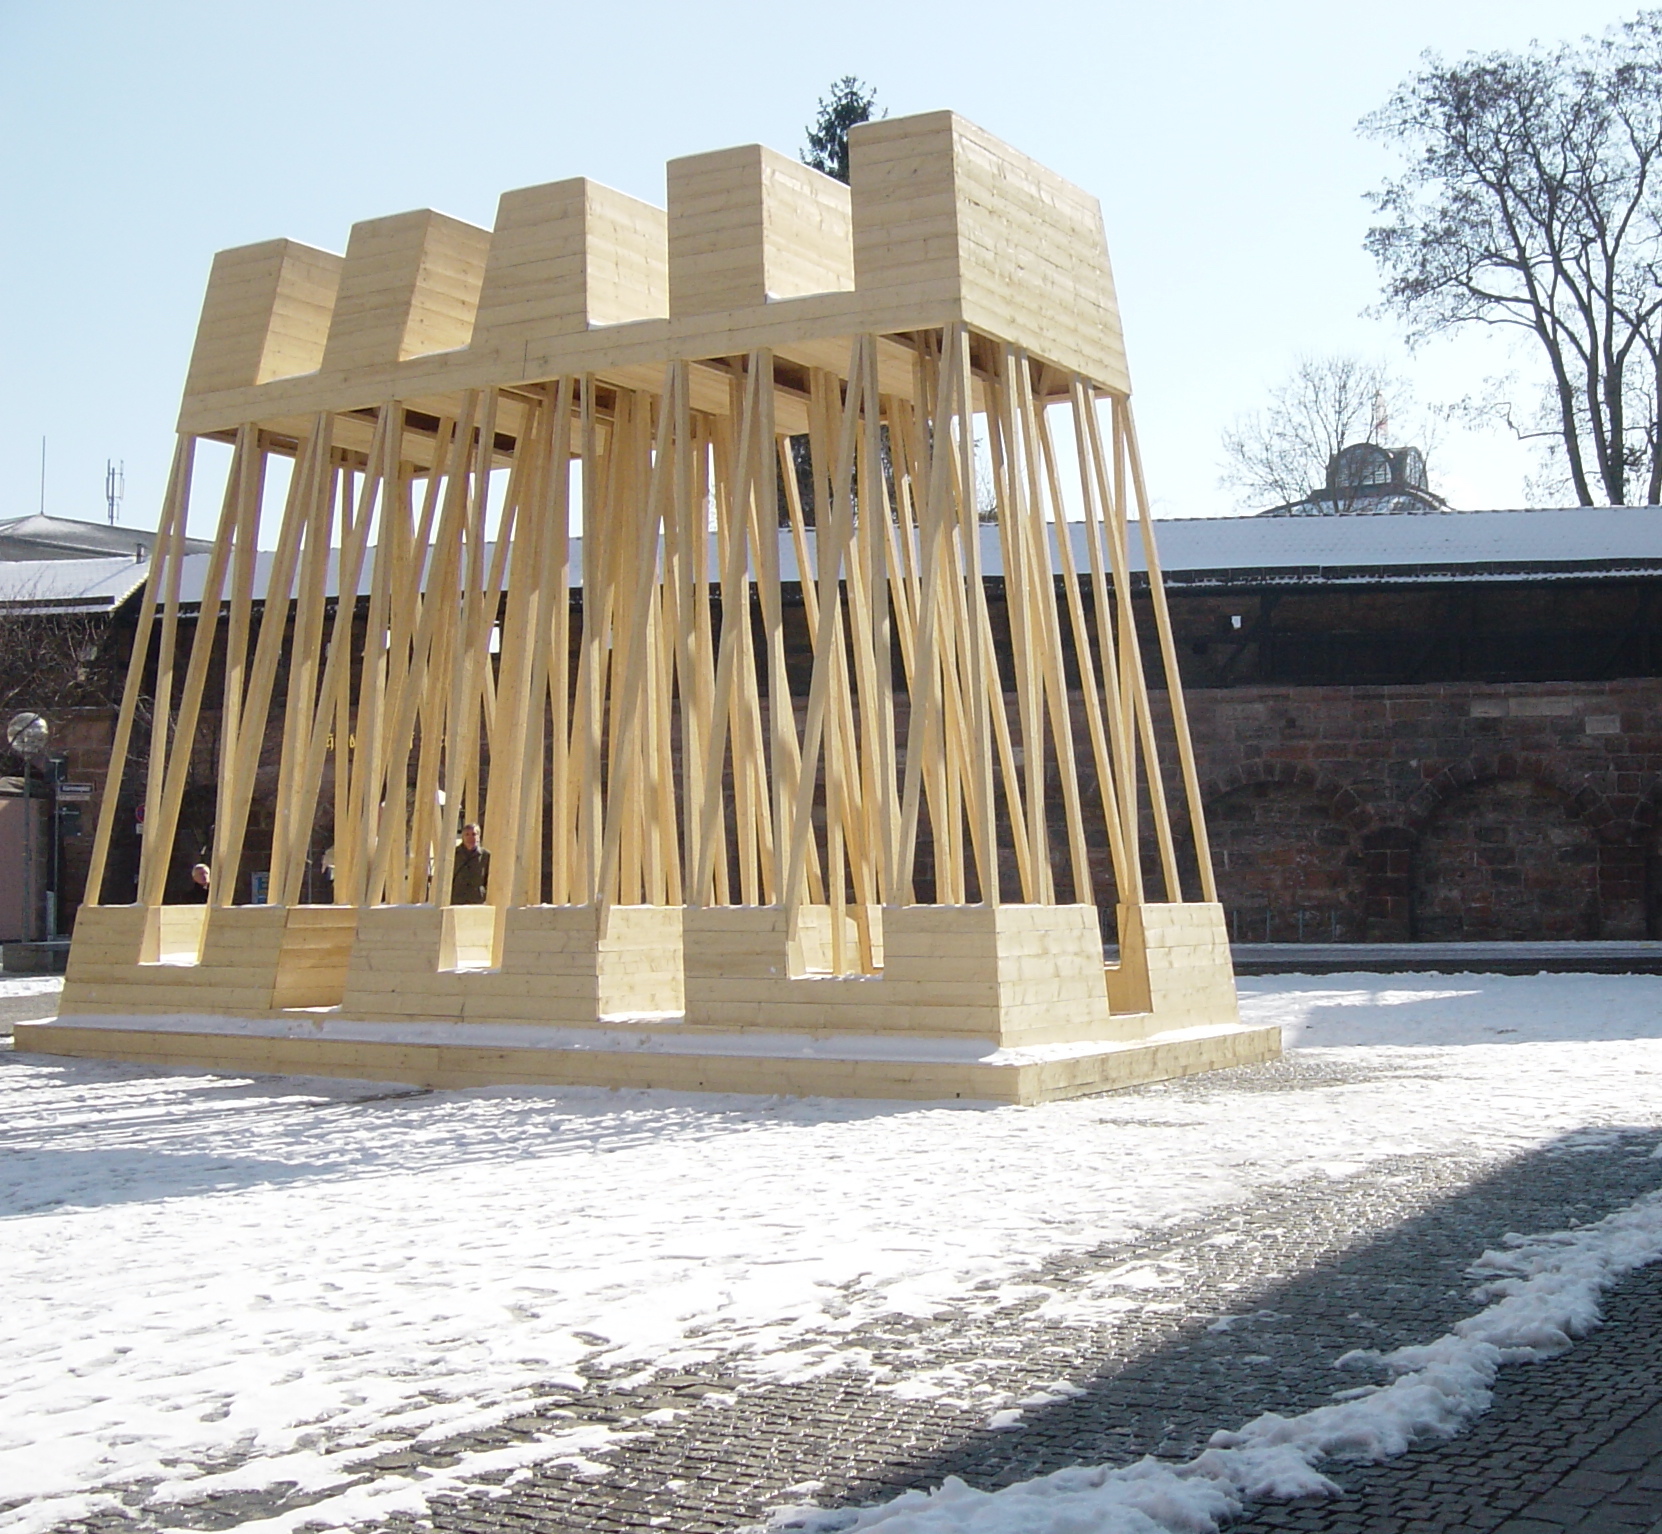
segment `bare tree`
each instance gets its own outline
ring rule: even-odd
[[[103,704],[111,701],[107,661],[102,652],[110,628],[107,616],[12,604],[0,604],[0,712],[26,708],[46,709]]]
[[[1516,52],[1491,52],[1448,65],[1435,55],[1360,127],[1409,156],[1408,168],[1371,198],[1384,221],[1370,230],[1365,243],[1382,269],[1386,307],[1404,317],[1416,339],[1474,324],[1513,329],[1544,363],[1549,387],[1542,421],[1511,421],[1520,434],[1550,437],[1580,504],[1658,502],[1662,487],[1662,160],[1662,11],[1647,11],[1598,39]]]
[[[1317,356],[1299,356],[1288,376],[1269,390],[1266,407],[1239,416],[1222,437],[1225,473],[1219,484],[1272,506],[1298,501],[1323,485],[1329,460],[1349,443],[1383,442],[1394,426],[1399,437],[1406,428],[1421,439],[1415,444],[1424,447],[1433,422],[1415,407],[1409,387],[1383,363],[1349,355]]]

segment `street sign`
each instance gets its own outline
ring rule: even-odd
[[[67,781],[59,784],[57,788],[57,794],[60,799],[90,799],[93,787],[92,783]]]

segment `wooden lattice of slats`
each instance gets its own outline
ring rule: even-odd
[[[857,126],[848,187],[758,145],[672,161],[665,212],[583,179],[506,192],[491,232],[424,209],[355,225],[343,257],[280,239],[215,258],[180,415],[179,438],[117,733],[114,774],[143,746],[145,832],[136,906],[82,908],[64,1014],[173,1012],[271,1018],[308,1008],[368,1023],[455,1021],[593,1026],[615,1015],[683,1014],[688,1028],[979,1039],[1005,1046],[1137,1040],[1175,1028],[1234,1026],[1234,994],[1141,469],[1113,282],[1097,201],[949,112]],[[205,710],[218,725],[212,904],[164,909],[176,827]],[[231,443],[232,460],[193,629],[180,621],[184,531],[199,440]],[[493,860],[487,907],[445,905],[460,823],[479,820]],[[245,906],[255,798],[270,810],[269,905]],[[334,844],[334,905],[300,904],[320,835]],[[111,776],[88,889],[101,889],[118,794]],[[1121,962],[1103,965],[1097,906],[1117,910]],[[1152,631],[1139,633],[1130,593],[1140,552]],[[1174,1070],[1219,1063],[1216,1049],[1180,1058]],[[275,781],[261,761],[280,725]]]

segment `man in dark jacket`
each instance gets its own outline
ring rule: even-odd
[[[480,846],[477,825],[470,823],[463,827],[454,860],[450,904],[455,905],[474,905],[486,903],[491,854]]]

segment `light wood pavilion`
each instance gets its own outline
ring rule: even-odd
[[[101,890],[122,769],[149,718],[138,903],[81,908],[58,1020],[17,1026],[19,1049],[250,1071],[325,1073],[451,1086],[519,1082],[1030,1102],[1273,1057],[1279,1032],[1240,1025],[1136,440],[1118,312],[1098,202],[950,112],[855,127],[849,187],[757,145],[671,161],[666,212],[581,178],[504,193],[492,232],[423,209],[354,225],[344,258],[283,239],[219,253],[209,279],[87,887]],[[223,656],[212,904],[169,907],[161,897],[216,644]],[[198,440],[230,442],[233,456],[194,633],[179,620],[183,538]],[[282,721],[268,905],[233,904],[268,722]],[[480,820],[493,858],[487,906],[446,906],[460,821]],[[322,794],[332,795],[337,905],[299,904],[309,831]],[[787,663],[781,547],[800,575],[812,665]],[[1120,957],[1105,967],[1089,847],[1107,838]],[[1134,622],[1126,529],[1139,518],[1154,633]],[[996,538],[1009,624],[994,642],[981,534]],[[1144,649],[1157,650],[1170,703],[1151,708]],[[812,493],[804,497],[788,438],[809,440]],[[343,594],[367,588],[367,605],[324,600],[331,559]],[[265,603],[254,598],[255,548],[271,552]],[[266,495],[269,466],[290,458],[287,493]],[[139,708],[147,673],[163,706]],[[1084,523],[1058,538],[1064,504]]]

